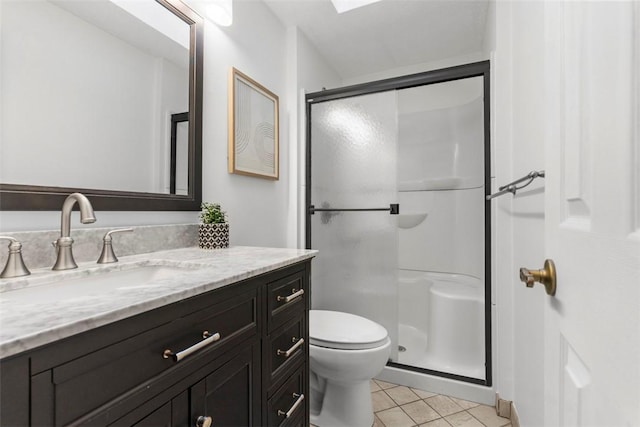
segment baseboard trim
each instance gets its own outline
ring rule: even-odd
[[[517,410],[515,405],[512,401],[511,404],[511,414],[510,418],[512,427],[520,427],[520,424],[518,415]]]
[[[495,407],[497,415],[501,417],[510,419],[512,427],[520,427],[519,419],[515,405],[512,401],[500,398],[499,393],[496,393]]]

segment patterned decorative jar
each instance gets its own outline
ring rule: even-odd
[[[226,212],[222,211],[220,204],[203,202],[201,206],[202,210],[200,216],[202,222],[199,227],[199,247],[203,249],[216,249],[229,247],[229,225],[227,221]]]
[[[199,224],[199,247],[203,249],[209,249],[228,248],[229,244],[229,223],[217,223],[213,224]]]

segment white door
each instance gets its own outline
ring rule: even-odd
[[[545,221],[546,255],[556,262],[558,286],[555,297],[548,297],[545,312],[545,426],[640,426],[640,174],[638,170],[640,166],[640,8],[638,2],[549,2],[545,4],[545,100],[546,212]]]

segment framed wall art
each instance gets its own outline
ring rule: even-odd
[[[254,80],[233,67],[230,72],[229,93],[229,132],[228,165],[230,173],[246,175],[275,180],[279,179],[279,97]]]

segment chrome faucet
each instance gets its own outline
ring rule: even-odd
[[[80,211],[80,220],[82,224],[94,223],[96,220],[92,205],[86,197],[80,193],[71,193],[65,200],[62,207],[61,220],[61,236],[53,243],[57,251],[57,258],[52,270],[64,270],[78,268],[73,256],[72,249],[73,240],[70,236],[70,230],[71,214],[73,206],[77,201]]]

